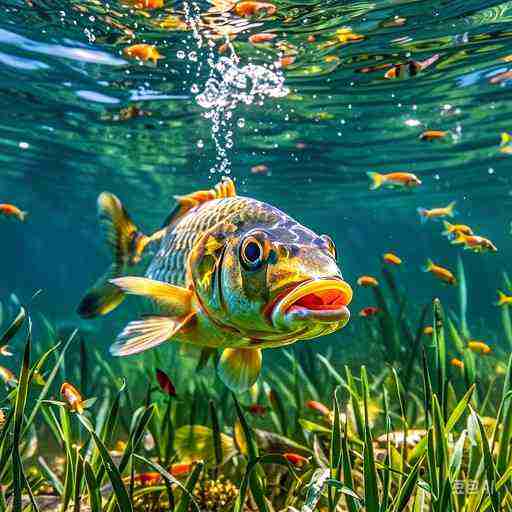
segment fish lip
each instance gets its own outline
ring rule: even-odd
[[[329,324],[340,323],[343,327],[348,321],[351,316],[347,306],[351,301],[354,294],[350,285],[337,276],[332,277],[312,279],[303,282],[295,286],[276,302],[271,313],[272,324],[278,327],[286,327],[297,322],[306,322],[310,321]],[[307,297],[312,296],[323,296],[330,292],[336,295],[334,304],[308,304]]]

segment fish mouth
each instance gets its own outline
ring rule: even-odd
[[[299,284],[289,291],[276,302],[272,311],[272,323],[276,326],[287,328],[299,322],[310,322],[330,324],[339,323],[341,328],[348,322],[350,315],[347,305],[351,302],[353,293],[349,284],[337,277],[313,279]]]

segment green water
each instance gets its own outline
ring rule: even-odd
[[[96,196],[105,189],[119,196],[134,219],[148,232],[158,228],[174,205],[173,196],[212,186],[224,172],[214,172],[220,150],[225,150],[224,169],[236,180],[238,192],[274,204],[316,231],[330,234],[337,244],[344,277],[354,286],[353,319],[345,331],[320,345],[343,342],[348,352],[362,350],[358,337],[365,321],[356,315],[361,308],[374,304],[371,293],[354,285],[359,274],[379,275],[382,253],[392,250],[405,261],[395,272],[415,314],[436,295],[449,308],[458,309],[458,291],[420,271],[428,256],[455,271],[458,255],[462,255],[468,283],[468,319],[475,337],[506,347],[498,333],[499,311],[493,304],[512,250],[509,209],[511,202],[510,156],[499,151],[501,133],[510,128],[512,81],[502,74],[512,68],[503,58],[512,53],[512,2],[480,1],[274,2],[277,13],[250,20],[235,15],[232,3],[208,14],[213,5],[170,3],[154,10],[134,9],[124,2],[22,0],[2,3],[0,15],[0,202],[12,203],[30,212],[26,223],[1,221],[0,292],[6,317],[15,312],[11,292],[26,304],[37,289],[43,289],[32,308],[56,322],[77,322],[74,310],[83,293],[106,268],[110,260],[100,236],[95,213]],[[234,55],[217,51],[227,32],[238,34],[232,41],[239,68],[252,64],[273,70],[289,94],[265,94],[218,109],[221,121],[215,145],[211,121],[197,99],[210,77],[222,78],[209,64]],[[415,208],[443,206],[456,199],[458,219],[498,245],[497,254],[475,254],[452,247],[442,235],[440,222],[421,224]],[[415,173],[424,183],[414,191],[368,189],[367,171]],[[391,66],[436,56],[438,60],[408,79],[396,80],[383,77]],[[122,49],[137,43],[154,44],[165,58],[155,64],[127,58]],[[117,316],[93,324],[104,333],[96,342],[105,348],[122,325]],[[160,26],[171,14],[183,22],[188,8],[197,29],[195,37],[188,24],[182,32]],[[442,140],[423,142],[418,137],[427,128],[449,132]],[[277,35],[270,43],[255,47],[247,38],[262,31]],[[282,71],[271,64],[283,56],[293,56],[293,62]],[[346,26],[356,35],[350,43],[343,39]],[[132,119],[124,119],[123,110],[135,106]],[[266,165],[266,173],[251,172],[255,165]],[[366,73],[360,69],[382,65],[389,66]]]

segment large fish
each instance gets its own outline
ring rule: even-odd
[[[156,304],[158,313],[130,322],[119,335],[110,352],[119,356],[135,354],[168,341],[197,345],[208,351],[223,349],[218,364],[218,375],[231,390],[238,391],[248,389],[256,380],[260,372],[262,360],[261,349],[287,345],[301,339],[311,339],[331,333],[345,326],[351,316],[347,307],[352,298],[352,289],[343,279],[338,265],[335,246],[329,236],[316,234],[273,206],[247,197],[237,196],[233,182],[227,178],[212,189],[177,197],[177,207],[166,220],[163,228],[149,237],[140,232],[116,197],[104,192],[98,198],[99,219],[114,256],[112,267],[86,295],[78,307],[79,314],[86,318],[106,314],[122,302],[127,293],[149,298]],[[128,268],[140,262],[142,257],[153,249],[154,254],[143,278],[126,276]]]

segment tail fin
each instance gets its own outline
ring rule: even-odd
[[[427,209],[422,207],[418,207],[417,209],[417,213],[419,214],[421,221],[422,224],[428,221],[428,211]]]
[[[501,135],[501,146],[509,144],[512,142],[512,136],[511,134],[507,132],[503,132]]]
[[[443,224],[444,230],[442,233],[442,235],[448,236],[448,237],[452,235],[453,231],[452,227],[454,225],[445,220],[443,220]]]
[[[111,250],[113,257],[113,263],[104,276],[103,275],[87,293],[78,306],[77,313],[84,318],[91,318],[108,313],[114,309],[123,301],[124,297],[123,291],[108,281],[122,275],[127,265],[135,265],[140,261],[143,251],[151,239],[139,231],[124,208],[120,200],[112,194],[103,191],[98,198],[98,215],[102,232],[105,239]]]
[[[25,221],[27,216],[28,216],[28,212],[26,211],[20,211],[19,216],[20,221],[24,222]]]
[[[494,304],[497,306],[502,306],[505,304],[507,304],[507,300],[508,298],[506,294],[503,291],[499,290],[497,291],[498,295],[498,301]]]
[[[434,265],[433,261],[429,258],[426,263],[425,266],[422,267],[422,271],[425,272],[430,272]]]
[[[457,213],[455,210],[456,201],[452,201],[446,208],[446,212],[449,217],[453,218],[456,214]]]
[[[384,180],[384,176],[383,175],[376,172],[367,172],[367,176],[370,178],[371,182],[370,186],[370,190],[374,190],[380,188]]]

